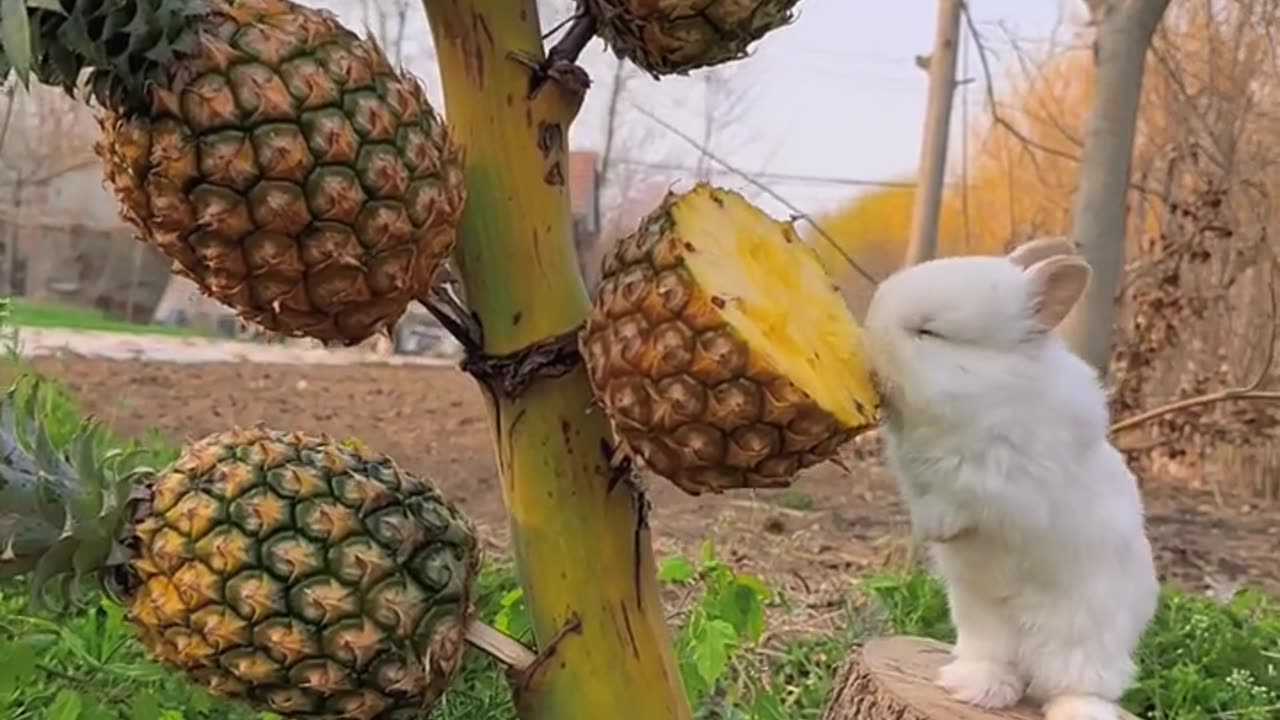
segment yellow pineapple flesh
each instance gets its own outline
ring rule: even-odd
[[[123,216],[173,260],[174,271],[191,278],[208,294],[270,331],[353,345],[391,327],[415,299],[423,296],[453,247],[465,197],[461,153],[413,76],[393,69],[375,41],[359,39],[328,14],[284,0],[210,0],[208,12],[191,17],[191,49],[155,70],[145,96],[135,109],[107,105],[99,118],[103,131],[98,147],[109,183],[123,206]]]
[[[626,452],[692,495],[735,488],[787,487],[800,469],[833,458],[845,442],[874,423],[878,405],[857,324],[812,250],[800,240],[790,223],[778,222],[735,193],[700,184],[686,194],[672,194],[605,258],[599,292],[580,339],[592,386]]]

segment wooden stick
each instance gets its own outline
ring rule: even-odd
[[[508,667],[517,670],[523,670],[533,665],[537,658],[535,653],[517,640],[482,622],[472,621],[468,627],[465,637],[466,641],[476,648],[490,655]]]

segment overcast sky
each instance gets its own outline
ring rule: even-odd
[[[712,149],[742,170],[770,173],[762,179],[806,212],[818,212],[848,200],[864,188],[837,179],[881,181],[912,177],[917,161],[927,90],[927,75],[914,65],[914,56],[927,53],[935,30],[935,0],[801,0],[797,22],[763,38],[751,58],[732,65],[731,92],[739,97],[742,116],[717,139]],[[1001,39],[1007,31],[1028,42],[1047,39],[1064,12],[1077,13],[1078,0],[974,0],[973,16],[998,53],[1009,46]],[[655,81],[641,75],[629,85],[628,101],[662,116],[691,135],[702,135],[704,78],[697,71],[689,77]],[[600,147],[614,61],[600,41],[594,41],[581,60],[596,82],[570,138],[576,150]],[[698,152],[633,110],[622,135],[624,140],[647,130],[643,147],[621,147],[622,160],[651,164],[692,166]],[[421,11],[414,7],[406,63],[430,85],[433,97],[438,98],[438,78],[429,58],[429,38]],[[350,0],[311,0],[337,11],[351,27],[361,27],[365,19],[358,2]],[[966,93],[971,119],[983,110],[984,95],[981,83],[968,86]],[[968,74],[980,81],[983,75],[975,53],[970,51]],[[718,184],[743,189],[743,181],[722,173],[714,178]],[[777,204],[761,199],[771,212],[785,213]],[[559,18],[549,13],[542,18],[546,26]],[[824,180],[804,180],[778,176],[813,176]],[[959,105],[951,128],[960,129]]]

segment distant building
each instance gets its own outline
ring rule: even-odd
[[[46,184],[31,188],[24,204],[30,208],[37,208],[40,213],[60,217],[74,217],[81,224],[103,230],[112,229],[133,229],[121,218],[116,195],[105,186],[102,163],[95,157],[90,157]]]

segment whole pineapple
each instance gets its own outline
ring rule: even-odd
[[[102,107],[99,152],[125,218],[173,261],[173,271],[191,278],[208,294],[270,331],[353,345],[393,325],[413,300],[423,295],[452,248],[465,199],[461,154],[412,75],[394,70],[375,42],[358,38],[328,13],[280,0],[27,0],[32,44],[15,54],[6,43],[4,62],[44,83],[73,89],[88,68],[91,95]]]
[[[789,486],[800,469],[835,457],[840,446],[875,422],[878,399],[862,349],[859,327],[812,250],[800,240],[791,224],[773,220],[738,194],[701,183],[683,195],[669,194],[632,235],[621,239],[603,261],[603,281],[579,341],[594,391],[610,418],[622,449],[690,494],[744,487],[763,488]]]
[[[31,409],[40,385],[12,388],[0,408],[0,578],[32,571],[35,592],[93,577],[124,606],[146,651],[212,691],[288,717],[375,720],[420,720],[456,674],[472,622],[472,592],[480,555],[472,524],[427,481],[404,472],[389,458],[323,437],[258,428],[217,433],[191,444],[172,465],[157,473],[135,468],[119,453],[103,460],[100,425],[84,424],[64,454],[54,450]]]
[[[675,74],[683,75],[694,69],[722,64],[745,57],[751,45],[766,34],[791,22],[794,8],[800,0],[579,0],[596,23],[597,33],[616,53],[654,76]]]

